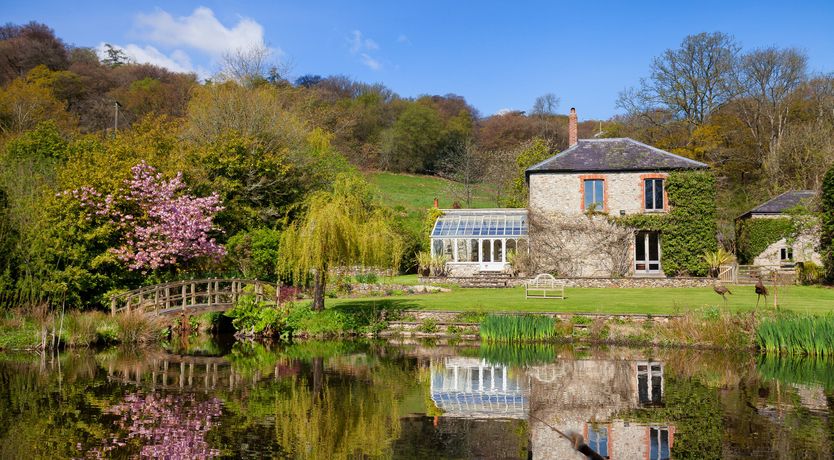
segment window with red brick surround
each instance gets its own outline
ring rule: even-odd
[[[651,173],[649,174],[644,174],[640,175],[640,198],[641,208],[643,212],[669,212],[669,204],[668,195],[666,187],[667,174],[659,173]],[[656,210],[647,210],[645,204],[645,194],[646,180],[649,179],[663,179],[663,195],[664,205],[662,211]]]
[[[609,213],[608,202],[608,185],[606,176],[602,174],[587,174],[585,175],[579,175],[579,180],[580,212],[585,212],[585,180],[603,180],[603,207],[602,212]]]

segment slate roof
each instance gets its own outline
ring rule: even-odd
[[[800,190],[798,191],[789,191],[775,197],[743,214],[740,218],[748,217],[754,214],[781,214],[791,208],[808,201],[814,198],[816,192],[812,190]]]
[[[706,169],[708,165],[647,145],[629,138],[610,138],[606,139],[582,139],[576,144],[564,151],[527,169],[525,175],[553,172],[604,172]]]

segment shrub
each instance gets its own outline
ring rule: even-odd
[[[417,328],[418,332],[429,333],[433,333],[437,332],[438,327],[438,323],[436,319],[432,318],[425,318]]]
[[[280,231],[264,228],[260,228],[251,231],[238,233],[230,238],[226,246],[227,251],[226,262],[244,277],[270,281],[276,281],[276,266],[275,261],[279,256]]]
[[[65,343],[70,346],[87,346],[98,342],[97,326],[105,320],[105,314],[98,312],[83,312],[74,311],[66,316],[65,329]]]
[[[117,326],[117,340],[122,343],[128,344],[133,343],[145,343],[153,341],[159,337],[162,328],[160,320],[156,317],[149,316],[140,312],[132,311],[116,315],[115,317]]]
[[[431,253],[424,251],[418,253],[416,257],[416,261],[418,266],[418,273],[422,276],[428,276],[431,274],[432,262],[433,259]]]
[[[235,329],[241,333],[273,337],[281,335],[288,332],[287,325],[287,310],[277,310],[272,304],[265,302],[260,302],[256,301],[255,297],[250,295],[244,295],[237,302],[232,310],[226,312],[225,315],[232,318],[232,323]]]
[[[796,263],[797,276],[801,284],[806,285],[816,284],[820,282],[823,272],[822,267],[821,267],[812,261],[806,261]]]
[[[834,165],[827,172],[824,177],[821,189],[821,217],[820,240],[820,250],[823,262],[824,272],[824,277],[828,283],[834,283]]]
[[[724,248],[719,248],[715,251],[706,251],[702,256],[704,260],[709,266],[709,273],[711,277],[718,277],[720,271],[720,267],[732,261],[733,257],[731,253],[727,252]]]
[[[356,282],[364,284],[376,284],[378,281],[378,274],[371,272],[366,273],[361,273],[354,276]]]

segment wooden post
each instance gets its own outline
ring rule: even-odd
[[[115,316],[116,312],[116,299],[117,298],[113,297],[111,299],[111,316]]]
[[[213,305],[212,300],[212,284],[210,280],[207,282],[206,295],[206,304],[210,306],[212,306]]]
[[[127,300],[126,309],[129,314],[131,307],[132,295],[128,295],[127,298]]]
[[[214,285],[214,289],[215,295],[214,304],[217,304],[221,303],[221,297],[219,283],[215,277]]]
[[[192,306],[193,306],[197,304],[196,297],[196,284],[192,280],[191,285],[191,302]]]
[[[171,307],[170,300],[170,287],[166,285],[165,288],[165,306],[166,308],[170,308]]]
[[[275,298],[276,308],[280,307],[280,293],[281,283],[280,278],[276,283],[276,291]]]

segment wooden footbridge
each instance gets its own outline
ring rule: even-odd
[[[263,301],[279,303],[279,286],[272,283],[257,280],[235,279],[203,279],[199,280],[185,280],[143,287],[111,298],[111,314],[135,311],[157,315],[192,314],[216,311],[224,311],[232,308],[242,295],[253,295],[257,301]]]

